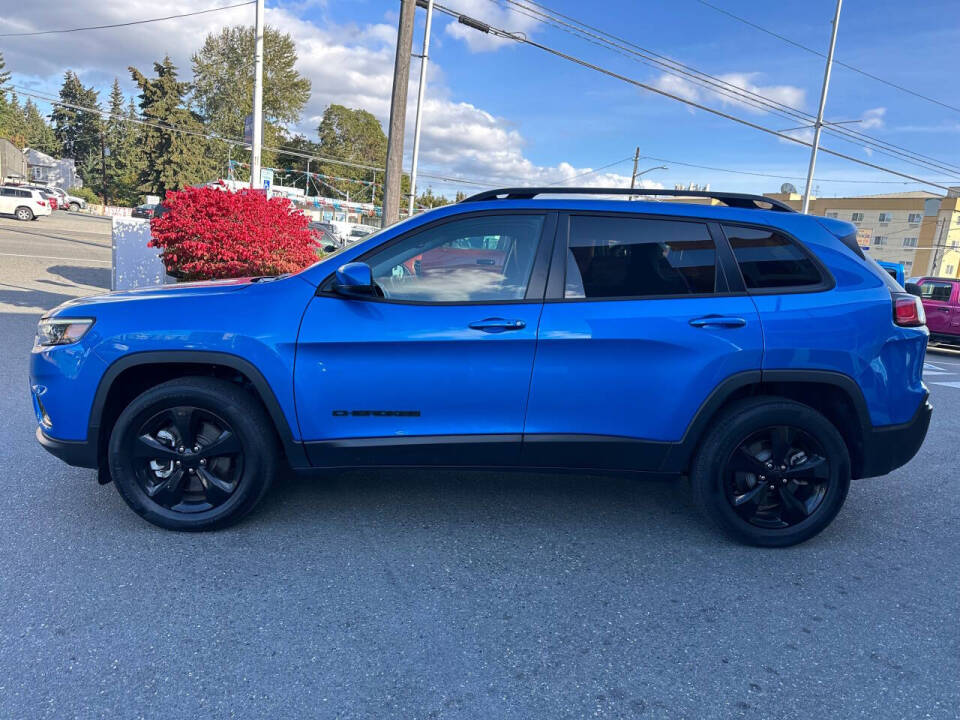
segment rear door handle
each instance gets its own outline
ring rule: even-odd
[[[488,318],[486,319],[469,323],[471,329],[479,330],[490,333],[497,333],[512,330],[519,330],[526,327],[525,321],[521,320],[509,320],[501,318]]]
[[[689,324],[694,327],[709,327],[713,326],[728,327],[742,327],[746,325],[746,320],[738,317],[722,316],[706,316],[689,320]]]

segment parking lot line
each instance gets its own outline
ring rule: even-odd
[[[34,259],[46,259],[62,261],[77,262],[83,262],[99,264],[111,265],[112,261],[100,260],[96,260],[85,258],[51,256],[8,253],[4,253],[0,252],[0,256],[15,257]]]

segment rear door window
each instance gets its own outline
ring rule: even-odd
[[[772,229],[743,227],[723,224],[723,229],[730,243],[748,289],[765,290],[807,288],[824,284],[824,278],[814,261],[797,243],[787,236]]]
[[[920,284],[921,299],[943,302],[949,302],[952,294],[953,284],[948,282],[925,281]]]
[[[629,298],[659,296],[683,296],[714,293],[716,288],[716,249],[705,224],[693,222],[610,216],[575,216],[570,217],[564,297],[570,299]]]

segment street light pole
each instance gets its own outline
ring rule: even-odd
[[[426,0],[426,16],[423,45],[421,60],[417,105],[415,119],[414,140],[410,184],[410,194],[408,210],[409,216],[413,216],[415,203],[421,123],[422,108],[426,81],[433,8],[434,0]]]
[[[250,185],[251,189],[262,187],[260,178],[263,122],[262,111],[263,87],[263,56],[264,22],[264,0],[256,0],[255,11],[255,47],[254,70],[253,117],[253,124]]]
[[[637,176],[637,172],[639,156],[639,147],[636,147],[635,154],[633,160],[633,166],[631,180],[630,188],[634,189],[635,185],[635,181]]]
[[[656,170],[668,170],[668,166],[654,166],[640,172],[636,172],[637,162],[640,157],[635,157],[634,162],[634,167],[631,179],[631,189],[634,189],[636,179],[649,172]],[[633,199],[631,195],[629,199]]]
[[[802,205],[802,211],[805,215],[809,209],[810,196],[814,175],[816,160],[819,144],[833,60],[841,10],[842,0],[837,1],[830,43],[827,58],[818,112],[814,127],[814,134],[808,171]]]

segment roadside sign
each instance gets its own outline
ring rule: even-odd
[[[268,168],[261,168],[260,177],[260,185],[266,192],[268,198],[272,197],[271,186],[272,188],[274,174],[273,170]]]
[[[869,228],[857,228],[857,240],[860,247],[864,249],[870,249],[872,238],[872,230]]]
[[[252,114],[247,114],[244,119],[244,129],[243,134],[245,143],[252,144],[253,138],[253,131],[254,123]]]

